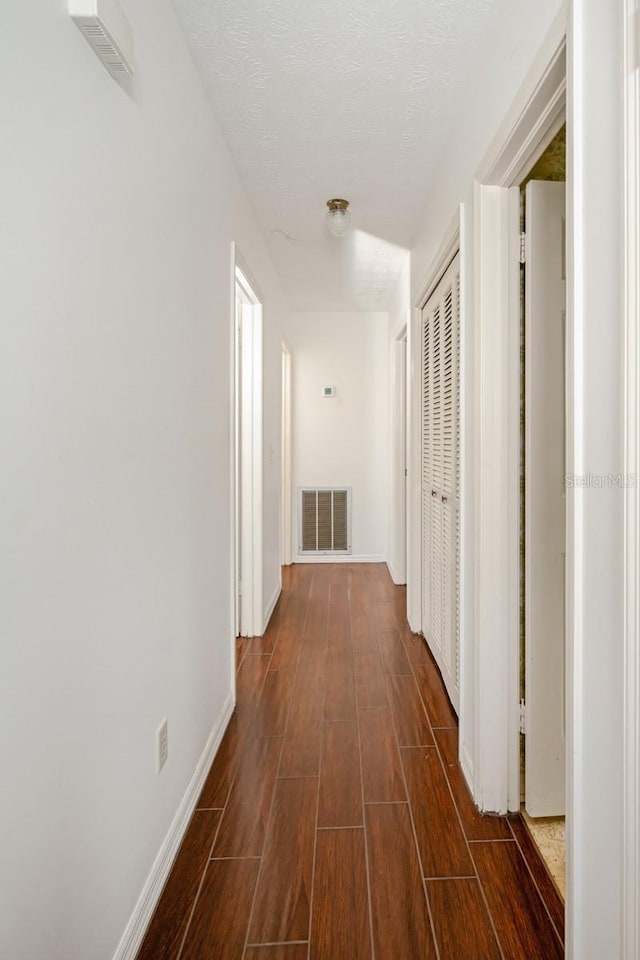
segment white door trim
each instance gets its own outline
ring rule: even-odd
[[[288,346],[283,340],[282,347],[282,424],[281,497],[281,566],[292,564],[292,498],[291,475],[292,439],[291,441],[292,415],[291,405],[292,399],[292,355]]]
[[[640,590],[640,519],[637,484],[625,487],[625,599],[624,644],[625,648],[624,785],[623,841],[624,861],[622,906],[623,918],[623,958],[640,956],[640,737],[640,627],[638,601]],[[626,0],[625,35],[625,151],[626,155],[625,186],[625,352],[626,366],[624,404],[625,414],[624,472],[627,477],[637,477],[640,469],[640,387],[639,378],[640,356],[639,322],[640,314],[640,40],[638,0]]]
[[[236,502],[237,497],[236,486],[236,361],[236,337],[237,323],[235,277],[236,257],[235,242],[230,244],[229,279],[229,315],[228,319],[229,343],[229,491],[230,517],[229,550],[229,617],[230,631],[229,644],[230,652],[228,668],[231,696],[234,705],[236,701],[236,651],[237,607],[236,532],[237,525]]]
[[[421,312],[440,281],[446,270],[460,248],[460,212],[459,210],[451,221],[439,248],[426,273],[415,302],[415,308]]]
[[[568,62],[570,179],[568,186],[568,218],[573,224],[569,245],[568,350],[569,408],[573,419],[568,450],[568,472],[588,482],[576,486],[568,497],[568,601],[569,625],[567,723],[568,742],[567,955],[574,960],[598,960],[602,957],[631,960],[639,955],[623,944],[629,900],[625,827],[629,798],[625,791],[626,760],[637,747],[637,719],[630,718],[625,658],[631,642],[625,609],[636,596],[624,558],[629,546],[624,527],[627,492],[608,482],[601,486],[589,484],[589,476],[620,475],[625,468],[626,401],[626,323],[637,324],[625,307],[625,104],[624,47],[626,3],[593,0],[573,4]],[[605,817],[612,827],[605,838],[598,829]],[[627,26],[637,32],[637,12]]]
[[[407,366],[408,362],[407,349],[407,325],[397,335],[393,341],[391,356],[390,397],[390,487],[391,495],[390,538],[387,564],[393,582],[397,584],[406,584],[407,570],[406,556],[407,548],[407,525],[406,521],[407,479],[405,472],[407,468]]]
[[[567,5],[563,4],[546,37],[518,93],[476,173],[475,179],[482,184],[507,187],[520,182],[564,123],[566,104],[566,72],[567,68],[566,43],[568,14]]]
[[[248,267],[237,246],[233,243],[233,290],[234,312],[233,335],[235,365],[236,338],[239,334],[235,318],[236,283],[240,284],[246,299],[242,309],[242,377],[241,416],[243,428],[241,442],[242,466],[238,494],[241,504],[241,568],[242,594],[240,600],[240,633],[244,636],[260,636],[263,632],[263,392],[262,344],[263,338],[262,297]],[[235,561],[236,541],[234,524],[232,539],[234,606],[235,602]],[[234,451],[232,459],[234,515],[236,491]],[[235,451],[235,429],[234,425],[232,450]]]
[[[482,810],[503,813],[520,808],[519,709],[519,406],[520,354],[519,308],[519,208],[517,183],[540,155],[564,121],[566,106],[566,12],[564,8],[554,23],[520,91],[478,171],[474,186],[474,322],[473,381],[475,386],[473,475],[475,479],[474,574],[474,621],[475,652],[473,697],[476,738],[473,789],[475,800]]]
[[[514,313],[514,265],[519,264],[513,246],[513,228],[518,196],[507,188],[474,183],[474,383],[475,387],[473,468],[475,507],[474,552],[475,589],[474,632],[476,652],[474,693],[476,740],[473,788],[476,801],[483,810],[502,813],[519,808],[518,695],[519,646],[518,641],[518,537],[519,417],[512,414],[518,411],[519,347],[518,309]]]

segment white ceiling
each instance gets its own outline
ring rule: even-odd
[[[473,75],[482,39],[490,31],[504,0],[174,0],[190,41],[199,71],[294,309],[384,309],[424,210],[429,183]],[[335,196],[350,200],[353,229],[341,240],[329,235],[324,224],[325,202]]]

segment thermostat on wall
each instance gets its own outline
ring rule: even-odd
[[[335,396],[335,386],[323,386],[323,397],[331,398]]]

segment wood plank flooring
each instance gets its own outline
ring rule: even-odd
[[[518,816],[512,818],[482,817],[473,804],[457,759],[457,721],[425,641],[411,633],[405,619],[406,590],[393,585],[384,565],[322,564],[284,568],[283,591],[265,636],[237,643],[237,707],[210,771],[190,825],[138,955],[138,960],[556,960],[563,957],[563,906]]]

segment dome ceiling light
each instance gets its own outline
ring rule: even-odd
[[[327,201],[328,211],[326,215],[326,220],[327,226],[331,234],[336,237],[343,237],[349,229],[351,219],[351,215],[348,209],[349,205],[349,201],[343,199],[335,198]]]

